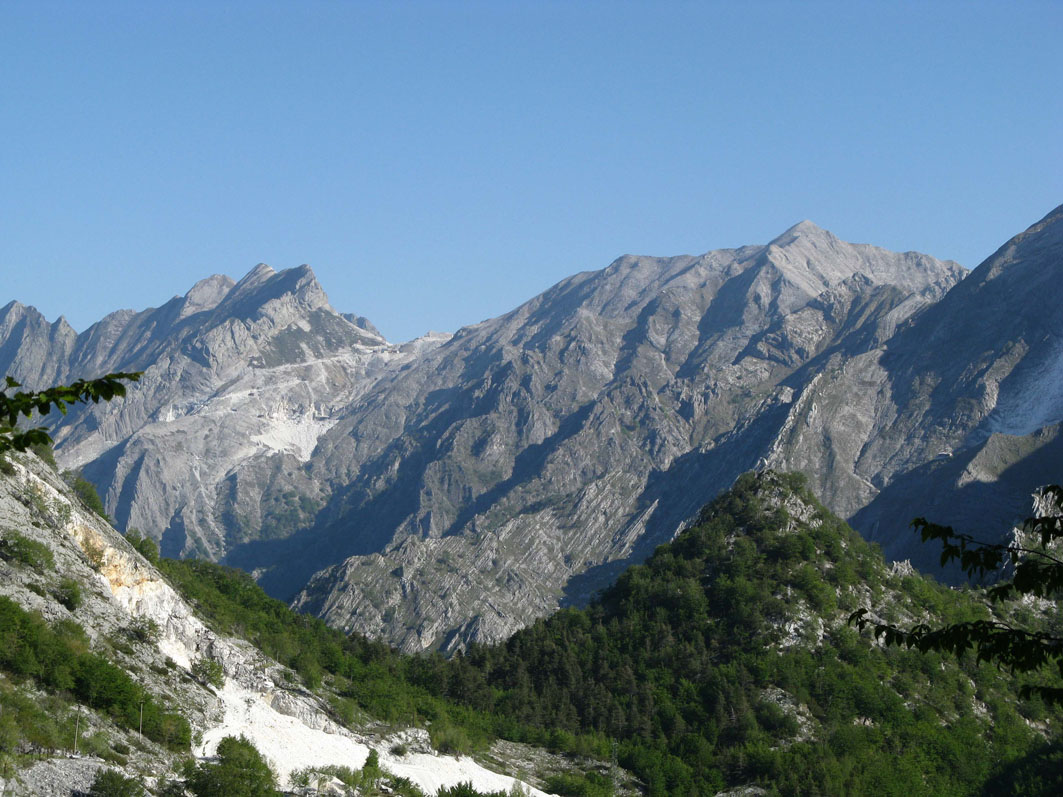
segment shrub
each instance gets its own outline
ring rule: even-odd
[[[367,788],[371,790],[375,788],[378,780],[382,777],[383,773],[379,764],[379,757],[378,752],[374,749],[370,749],[365,763],[362,769],[362,782]]]
[[[407,778],[403,777],[390,776],[388,784],[392,792],[403,797],[425,797],[424,792],[411,781]]]
[[[185,785],[183,781],[166,778],[159,783],[156,792],[159,797],[186,797]]]
[[[39,571],[45,569],[54,569],[55,564],[53,555],[50,549],[41,542],[30,539],[15,531],[7,531],[4,537],[0,542],[0,558],[12,563],[27,566]]]
[[[98,571],[102,569],[105,561],[103,547],[93,540],[86,540],[83,546],[83,550],[90,565],[94,570]]]
[[[610,797],[613,793],[612,785],[610,779],[600,774],[591,772],[584,774],[576,774],[566,773],[551,775],[545,783],[545,789],[551,793],[573,797]]]
[[[81,604],[83,599],[81,589],[79,583],[71,578],[68,577],[61,579],[58,585],[52,590],[52,594],[58,602],[72,612],[76,610]]]
[[[66,482],[85,506],[105,520],[110,522],[111,520],[93,483],[84,478],[80,472],[66,471],[61,475]]]
[[[203,656],[192,664],[191,671],[192,676],[203,683],[208,684],[220,689],[224,686],[224,671],[220,663],[212,659]]]
[[[124,629],[126,634],[135,641],[146,644],[156,642],[160,634],[160,629],[158,625],[154,620],[144,617],[137,617]]]
[[[464,728],[442,721],[431,724],[429,731],[432,746],[439,752],[445,754],[461,755],[471,753],[473,749],[472,739]]]
[[[276,778],[271,768],[251,742],[242,736],[236,737],[229,736],[222,739],[218,746],[216,763],[203,763],[192,773],[187,785],[196,797],[273,797],[276,793]]]
[[[54,455],[54,451],[52,445],[48,443],[41,442],[29,445],[29,450],[31,451],[43,461],[50,466],[52,470],[57,470],[57,464]]]
[[[478,791],[472,786],[471,782],[463,782],[451,787],[445,787],[440,789],[437,793],[437,797],[507,797],[506,793],[502,791],[498,791],[486,793],[482,793]]]
[[[125,776],[115,770],[105,769],[99,769],[88,793],[89,797],[143,797],[145,790],[136,780]]]
[[[151,538],[142,535],[138,529],[134,528],[130,528],[125,535],[127,541],[145,558],[153,564],[158,565],[160,553],[158,546]]]

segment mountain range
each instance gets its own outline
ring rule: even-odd
[[[118,525],[158,540],[164,553],[225,561],[251,571],[267,590],[339,628],[367,633],[412,651],[499,640],[562,605],[582,604],[687,524],[706,501],[753,467],[803,471],[819,497],[891,556],[929,569],[936,563],[905,527],[917,513],[997,539],[1024,515],[1033,488],[1061,478],[1059,422],[1063,421],[1063,313],[1053,296],[1063,270],[1063,206],[1012,239],[972,272],[926,255],[848,243],[805,221],[766,244],[671,258],[623,256],[604,269],[574,275],[501,317],[397,345],[387,342],[366,319],[334,310],[308,266],[277,272],[261,264],[239,281],[213,275],[157,309],[114,312],[82,333],[14,301],[0,310],[0,370],[34,388],[114,371],[144,370],[126,399],[52,418],[59,462],[93,480]]]

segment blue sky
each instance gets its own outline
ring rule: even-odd
[[[849,240],[929,253],[970,267],[1063,201],[1063,2],[761,3],[496,2],[79,3],[0,2],[0,305],[13,298],[36,306],[51,319],[63,313],[79,331],[112,309],[156,306],[211,273],[244,274],[260,261],[281,269],[309,262],[338,310],[366,315],[393,341],[470,324],[506,311],[571,273],[603,267],[622,253],[672,255],[766,241],[805,217]]]

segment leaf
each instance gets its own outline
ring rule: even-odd
[[[42,416],[48,415],[53,407],[65,416],[69,404],[95,402],[125,395],[124,381],[138,381],[143,372],[115,372],[93,380],[79,380],[68,386],[56,386],[40,391],[19,391],[9,396],[7,391],[22,386],[10,376],[5,377],[5,390],[0,392],[0,418],[7,421],[0,426],[0,454],[10,450],[23,451],[31,445],[52,442],[47,427],[41,426],[23,431],[17,429],[19,416],[30,418],[35,412]]]

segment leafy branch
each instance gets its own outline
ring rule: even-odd
[[[1010,577],[987,589],[989,600],[999,603],[1027,595],[1051,600],[1063,592],[1063,562],[1049,547],[1063,536],[1063,517],[1053,514],[1027,518],[1022,525],[1023,533],[1010,543],[988,543],[918,517],[910,525],[919,530],[923,542],[938,541],[942,545],[941,566],[956,560],[969,577],[983,579],[987,574],[1010,571]],[[1063,676],[1063,638],[1048,632],[1019,628],[999,620],[967,621],[934,628],[922,623],[907,630],[872,619],[866,607],[851,614],[849,622],[861,629],[870,628],[875,636],[887,644],[927,651],[945,652],[960,656],[973,649],[978,661],[992,662],[1014,673],[1034,672],[1044,667],[1055,667]],[[1044,686],[1023,686],[1019,692],[1025,699],[1036,694],[1049,703],[1063,704],[1063,688]],[[1049,485],[1040,490],[1041,505],[1063,507],[1063,485]],[[1024,542],[1027,535],[1038,536],[1040,545],[1032,548]]]
[[[69,405],[90,402],[97,403],[126,395],[126,388],[123,381],[138,381],[143,372],[116,372],[91,380],[80,379],[70,385],[53,387],[40,391],[19,391],[12,394],[8,392],[22,385],[10,376],[5,377],[5,387],[0,392],[0,455],[12,450],[24,451],[32,446],[50,444],[52,439],[46,426],[39,426],[23,429],[17,427],[21,417],[30,418],[35,412],[44,417],[54,409],[65,415]]]

